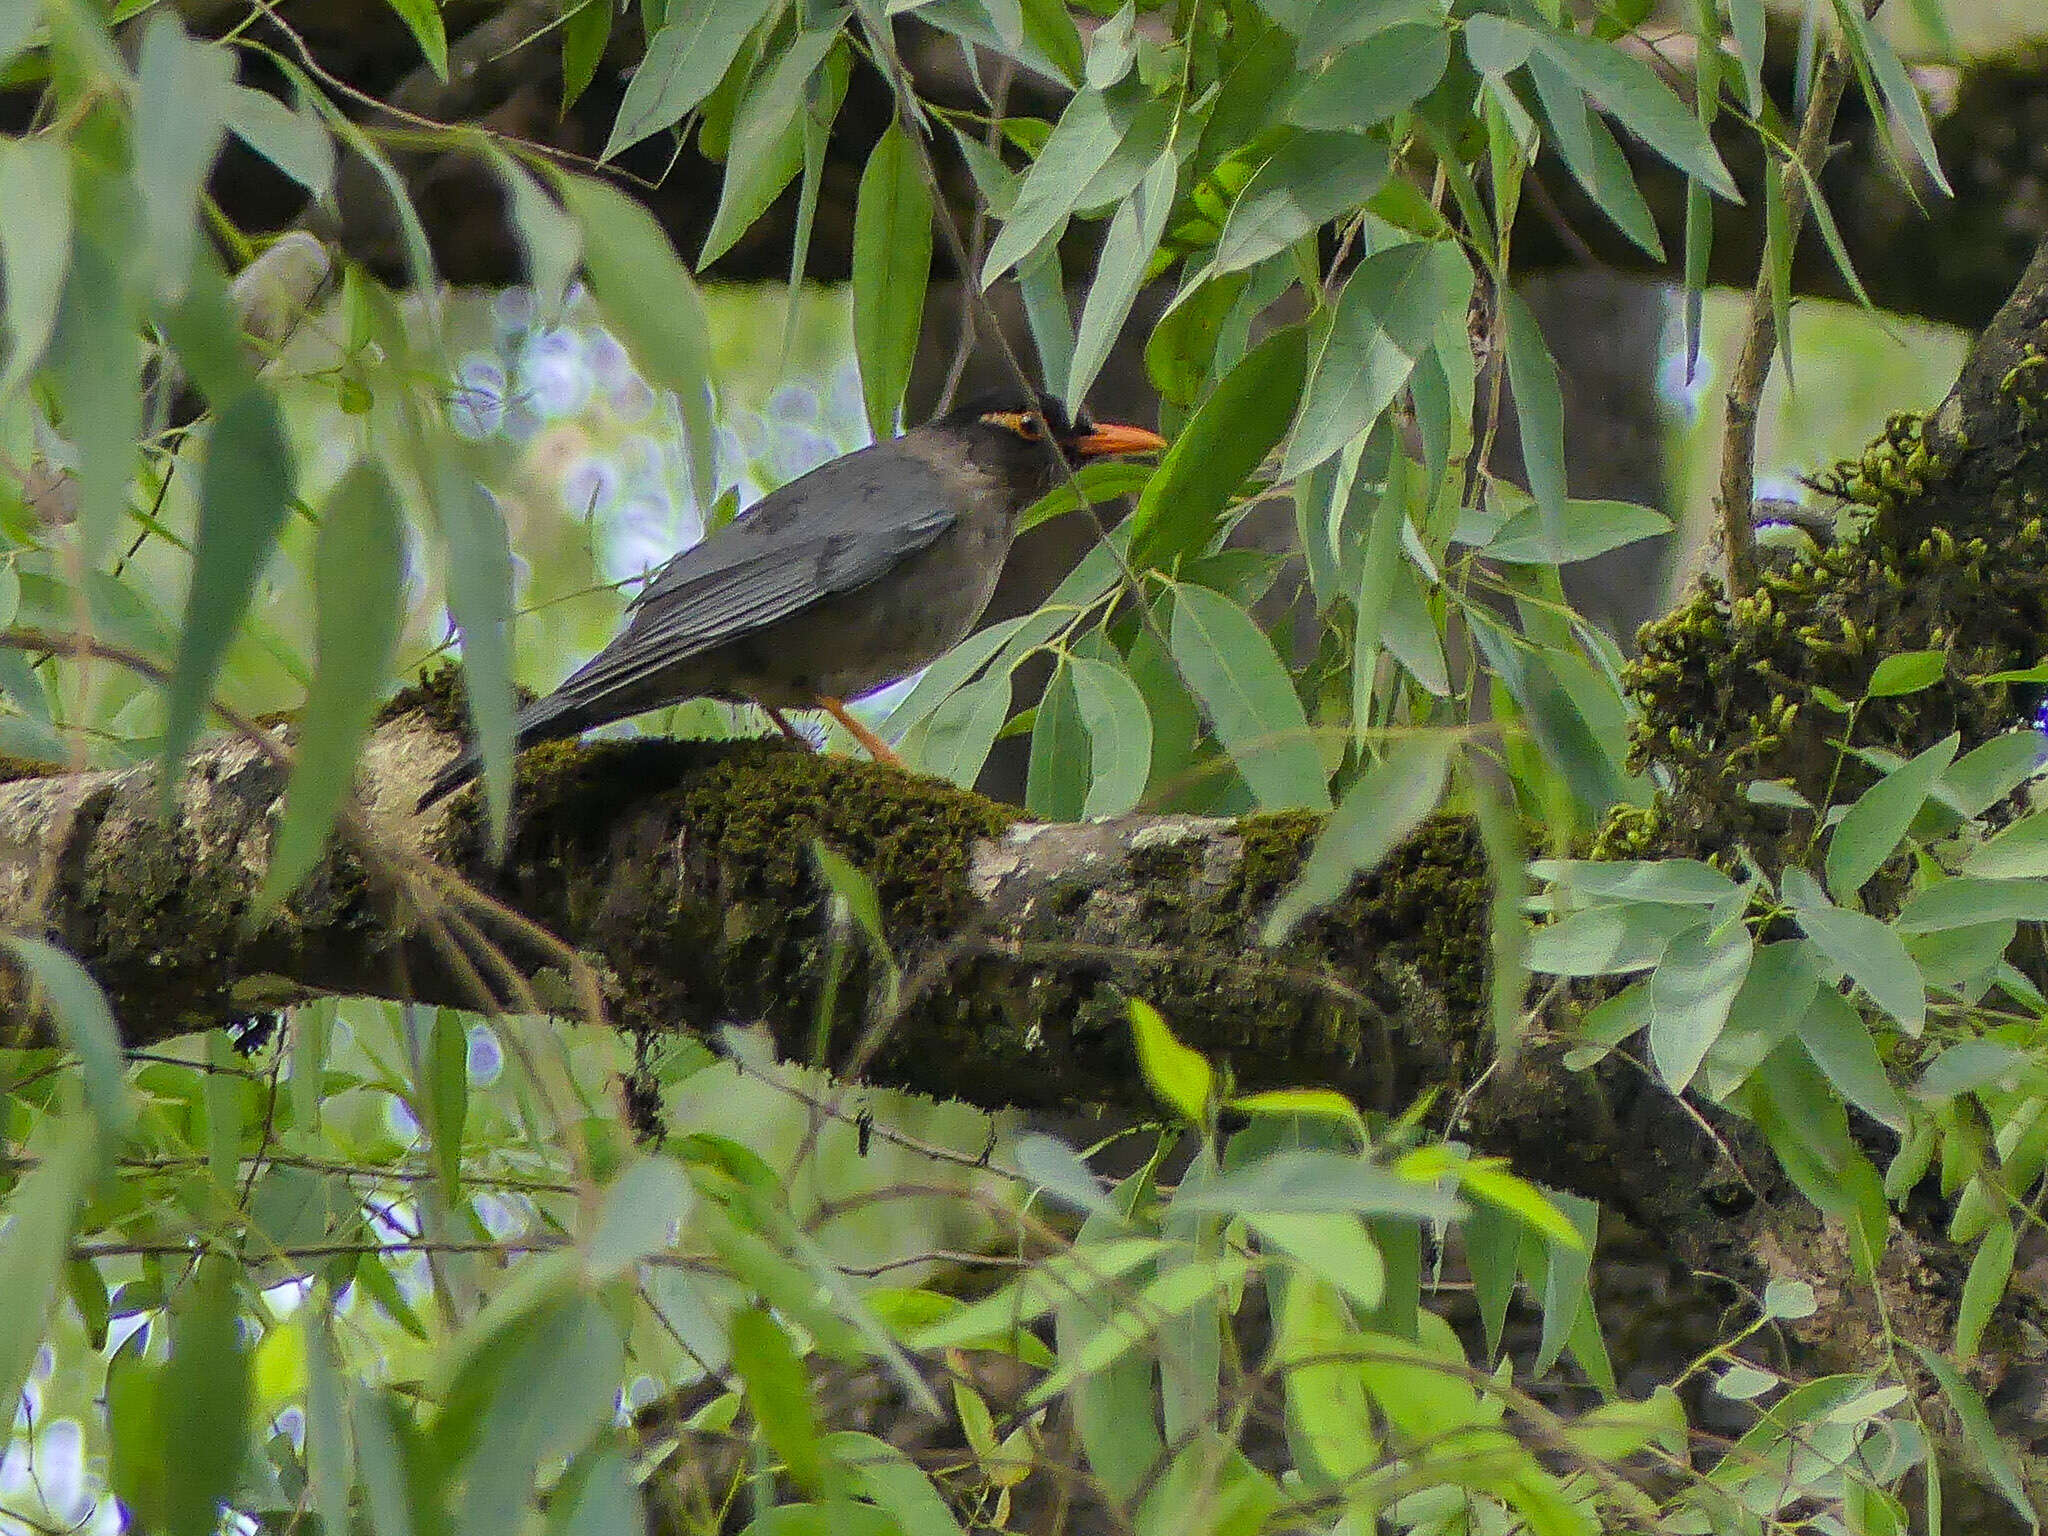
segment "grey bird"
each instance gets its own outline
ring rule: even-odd
[[[593,727],[700,696],[758,704],[795,740],[784,709],[822,707],[879,760],[895,761],[891,750],[845,710],[845,701],[918,671],[970,634],[992,595],[1022,513],[1060,479],[1059,463],[1162,449],[1166,441],[1147,429],[1069,415],[1060,402],[1011,390],[983,395],[907,434],[834,459],[775,491],[729,524],[668,561],[634,598],[619,636],[551,693],[524,709],[515,721],[518,746],[573,736]],[[481,759],[473,747],[439,774],[420,803],[423,809],[476,776]]]

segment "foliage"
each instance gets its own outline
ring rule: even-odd
[[[1839,709],[1828,803],[1760,778],[1752,797],[1807,805],[1821,830],[1798,858],[1583,859],[1668,786],[1630,764],[1620,652],[1565,604],[1558,569],[1663,530],[1654,510],[1568,495],[1557,369],[1508,278],[1525,174],[1546,145],[1626,237],[1662,253],[1616,132],[1687,177],[1686,279],[1703,272],[1707,199],[1738,194],[1707,130],[1726,111],[1764,144],[1771,183],[1799,174],[1761,75],[1762,0],[1693,5],[1691,103],[1628,41],[1646,7],[1396,0],[1195,0],[1164,7],[969,0],[891,7],[1068,90],[1055,122],[919,99],[879,6],[583,2],[559,26],[567,98],[591,84],[616,26],[645,35],[605,150],[689,137],[726,167],[704,264],[791,186],[815,210],[828,138],[857,70],[880,75],[897,109],[858,178],[851,333],[860,371],[835,424],[803,405],[820,456],[899,422],[933,246],[955,247],[934,158],[959,158],[997,227],[970,280],[1017,283],[1047,385],[1082,398],[1150,282],[1172,290],[1144,352],[1175,444],[1157,467],[1082,473],[1034,515],[1087,517],[1137,494],[1046,604],[972,637],[896,700],[883,726],[914,766],[969,785],[1005,733],[1030,739],[1030,813],[1329,811],[1313,853],[1266,923],[1274,943],[1444,803],[1477,816],[1492,865],[1496,1039],[1567,1026],[1584,1070],[1644,1032],[1655,1079],[1754,1126],[1798,1189],[1848,1236],[1842,1288],[1873,1283],[1900,1205],[1935,1169],[1971,1262],[1946,1355],[1886,1334],[1867,1370],[1797,1381],[1762,1348],[1819,1306],[1807,1282],[1780,1277],[1671,1379],[1624,1396],[1596,1313],[1598,1210],[1449,1140],[1427,1102],[1389,1118],[1320,1088],[1246,1096],[1135,999],[1132,1053],[1168,1114],[1132,1175],[1111,1184],[1053,1137],[991,1135],[915,1105],[851,1109],[846,1091],[756,1059],[750,1039],[637,1047],[555,1022],[326,1001],[295,1009],[283,1041],[210,1039],[128,1062],[92,978],[38,933],[5,940],[60,1046],[0,1056],[0,1399],[25,1406],[0,1474],[0,1523],[93,1521],[199,1533],[231,1519],[381,1531],[688,1528],[934,1532],[1023,1523],[1075,1503],[1140,1531],[1901,1530],[1908,1473],[1937,1501],[1943,1456],[1921,1383],[1952,1406],[1983,1475],[2029,1519],[2023,1477],[1963,1369],[1992,1335],[2048,1158],[2041,992],[2010,956],[2022,925],[2048,920],[2048,815],[2009,815],[2041,759],[2031,733],[1888,756],[1856,735],[1870,701],[1907,699],[1945,675],[1941,652],[1888,657]],[[22,757],[178,766],[213,703],[306,706],[265,901],[284,900],[339,826],[373,701],[426,654],[459,640],[493,821],[508,812],[514,679],[581,643],[553,607],[620,584],[502,487],[511,443],[601,391],[620,423],[654,422],[632,475],[591,451],[560,478],[572,511],[682,543],[794,468],[746,438],[705,303],[654,217],[610,180],[477,130],[363,127],[317,74],[243,30],[199,40],[166,7],[0,4],[0,71],[40,101],[31,130],[0,139],[0,617],[11,640],[86,626],[135,665],[119,672],[0,649],[0,745]],[[208,178],[231,137],[325,200],[346,150],[387,190],[413,283],[401,294],[350,264],[302,334],[244,347],[251,245],[208,198]],[[502,183],[532,281],[484,322],[444,298],[394,154],[412,135],[482,155]],[[1939,185],[1925,113],[1899,60],[1854,3],[1829,8],[1882,129]],[[816,849],[839,961],[890,953],[872,889],[839,850]],[[847,1381],[958,1429],[918,1455],[833,1411]],[[1307,586],[1277,602],[1278,560],[1225,543],[1256,503],[1291,504]],[[668,1097],[658,1136],[635,1146],[608,1095],[623,1071]],[[451,68],[440,8],[393,0],[433,71]],[[1081,232],[1101,246],[1076,317],[1061,265]],[[1511,392],[1527,489],[1492,473]],[[1706,1382],[1744,1428],[1716,1442],[1700,1426]],[[1043,697],[1013,717],[1012,676],[1049,659]],[[1853,287],[1847,251],[1816,192],[1816,226]],[[744,730],[745,719],[693,704],[693,729]],[[1791,251],[1771,242],[1780,335]],[[1544,828],[1549,856],[1524,867],[1520,826]]]

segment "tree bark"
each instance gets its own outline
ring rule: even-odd
[[[480,1006],[520,997],[509,976],[538,973],[521,1006],[567,1006],[576,993],[567,958],[506,918],[474,918],[504,952],[501,965],[468,938],[438,869],[560,938],[594,969],[614,1021],[639,1030],[712,1029],[730,1019],[764,1019],[783,1054],[858,1072],[865,1080],[991,1105],[1147,1104],[1121,1011],[1126,995],[1152,1000],[1191,1046],[1232,1067],[1242,1087],[1319,1082],[1395,1111],[1435,1086],[1458,1135],[1536,1178],[1606,1200],[1693,1268],[1757,1281],[1779,1273],[1839,1287],[1846,1249],[1729,1118],[1677,1103],[1619,1055],[1590,1072],[1564,1070],[1560,1043],[1538,1034],[1511,1069],[1491,1072],[1484,1006],[1488,872],[1470,826],[1440,816],[1277,949],[1259,944],[1259,926],[1314,836],[1312,817],[1141,817],[1077,826],[1029,825],[993,802],[887,769],[760,744],[611,743],[541,747],[523,758],[507,855],[492,857],[469,796],[422,818],[409,807],[458,736],[462,714],[447,677],[398,701],[376,732],[362,770],[364,836],[338,846],[299,894],[269,919],[250,918],[285,780],[262,743],[224,738],[196,755],[165,820],[150,770],[27,779],[0,787],[0,922],[51,935],[84,961],[107,989],[131,1047],[223,1022],[321,989]],[[1944,648],[1950,675],[1932,690],[1863,713],[1857,742],[1909,753],[1956,729],[1966,749],[2013,723],[2027,700],[1971,676],[2037,661],[2048,619],[2040,508],[2048,502],[2042,386],[2048,382],[2048,247],[2042,250],[1935,415],[1896,426],[1839,485],[1870,514],[1816,560],[1767,568],[1757,598],[1729,610],[1711,579],[1650,633],[1632,682],[1644,716],[1636,747],[1672,784],[1654,811],[1615,818],[1601,840],[1615,854],[1745,851],[1767,868],[1791,861],[1811,823],[1742,793],[1751,778],[1784,778],[1822,801],[1826,738],[1840,727],[1813,699],[1816,682],[1854,698],[1884,653]],[[1897,1231],[1880,1278],[1892,1329],[1939,1343],[1951,1322],[1957,1257],[1926,1218]],[[852,930],[836,928],[812,850],[820,842],[845,855],[874,882],[891,953],[877,962]],[[1804,1328],[1816,1367],[1866,1365],[1879,1315],[1846,1288]]]

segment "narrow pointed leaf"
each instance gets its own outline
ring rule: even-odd
[[[923,320],[933,241],[933,207],[917,149],[897,122],[892,122],[871,154],[860,182],[855,220],[852,282],[854,339],[869,427],[879,441],[896,433]]]
[[[103,991],[73,956],[41,940],[15,933],[0,937],[0,941],[35,983],[35,994],[55,1024],[58,1038],[79,1057],[85,1078],[87,1104],[111,1144],[117,1144],[134,1127],[137,1109],[125,1077],[126,1062],[118,1029]]]
[[[265,912],[289,893],[315,864],[350,786],[360,745],[385,691],[402,617],[405,560],[403,518],[397,495],[381,463],[358,462],[343,476],[324,507],[314,555],[317,660],[314,679],[300,718],[296,762],[257,908]]]
[[[1144,794],[1152,762],[1153,739],[1152,720],[1143,695],[1122,666],[1076,655],[1069,662],[1072,685],[1082,723],[1087,733],[1090,753],[1089,783],[1081,814],[1085,818],[1121,815],[1135,808]]]
[[[1262,943],[1281,943],[1304,916],[1340,897],[1358,874],[1371,870],[1438,806],[1457,741],[1450,733],[1427,732],[1402,740],[1352,786],[1319,836],[1297,879],[1283,894],[1261,929]]]
[[[289,510],[294,493],[295,469],[276,404],[267,391],[251,390],[225,406],[212,429],[200,478],[198,531],[178,657],[170,688],[159,772],[160,792],[167,809],[174,799],[181,766],[203,722],[222,661],[248,607]]]
[[[601,158],[608,159],[641,140],[680,121],[719,84],[750,31],[771,8],[766,0],[693,0],[675,7],[671,18],[654,35],[621,100],[618,114]]]
[[[1292,478],[1319,464],[1366,431],[1399,395],[1421,355],[1433,345],[1441,318],[1454,312],[1462,319],[1472,292],[1471,268],[1456,241],[1398,245],[1363,260],[1345,285],[1329,335],[1315,361],[1282,473]]]
[[[1170,631],[1173,658],[1184,679],[1201,702],[1218,739],[1264,810],[1330,808],[1327,777],[1290,677],[1264,633],[1241,608],[1217,592],[1190,585],[1176,585]]]
[[[0,219],[0,297],[4,297],[4,330],[0,330],[0,401],[26,380],[42,357],[55,327],[71,255],[72,218],[70,168],[64,146],[54,138],[0,139],[0,208],[34,208],[36,217]]]
[[[1110,353],[1129,316],[1153,253],[1158,247],[1174,197],[1178,168],[1175,158],[1167,153],[1155,161],[1134,192],[1123,201],[1112,221],[1084,307],[1062,397],[1073,407],[1078,408]]]

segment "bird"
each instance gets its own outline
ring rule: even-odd
[[[549,694],[524,708],[514,722],[521,749],[700,696],[758,704],[791,740],[802,740],[782,711],[816,707],[832,715],[877,761],[896,762],[893,751],[845,709],[845,702],[925,667],[970,634],[990,600],[1023,511],[1053,488],[1066,470],[1100,457],[1160,451],[1166,440],[1144,427],[1094,420],[1053,398],[1011,388],[980,395],[908,433],[836,458],[775,490],[731,522],[667,561],[633,598],[618,636]],[[423,810],[476,777],[482,760],[473,745],[438,774],[418,804]]]

